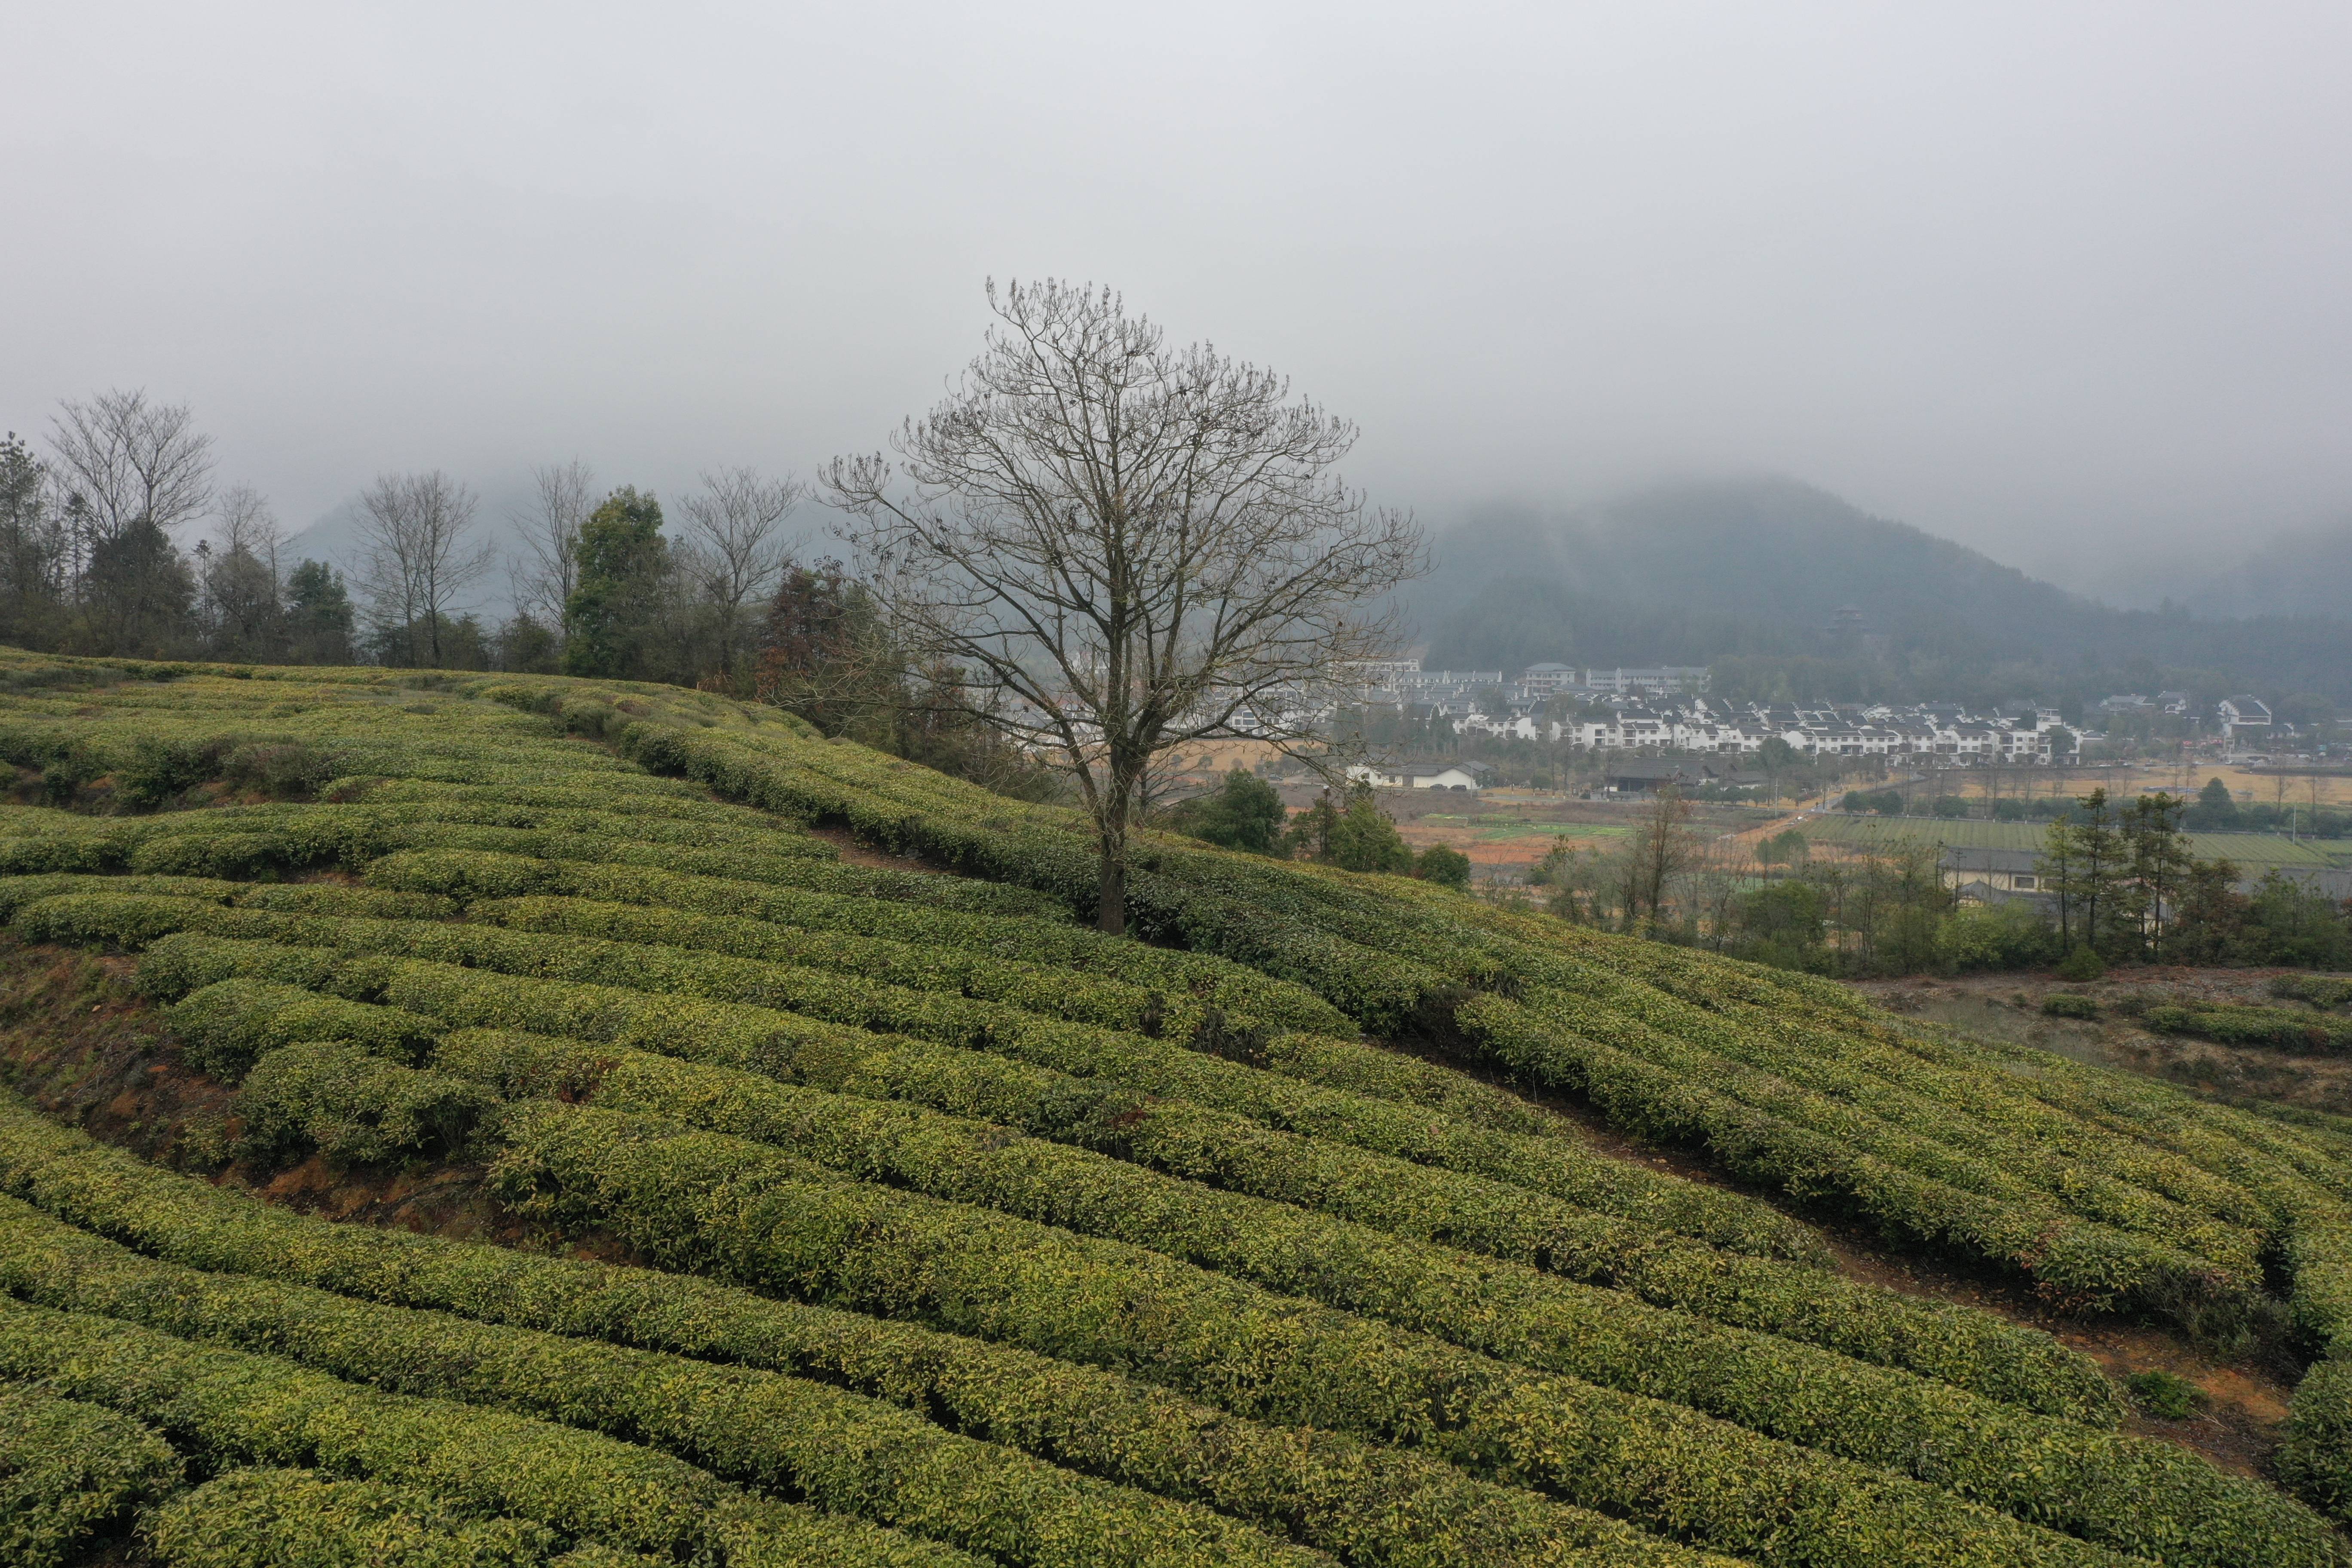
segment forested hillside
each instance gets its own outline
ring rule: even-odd
[[[1564,518],[1498,513],[1454,530],[1439,542],[1437,575],[1412,594],[1432,668],[1513,669],[1542,659],[1578,664],[1725,663],[1755,659],[1759,676],[1792,675],[1791,695],[1991,701],[2102,685],[2149,690],[2168,680],[2200,679],[2286,691],[2352,697],[2352,625],[2337,615],[2230,618],[2108,608],[1913,527],[1872,517],[1822,491],[1785,479],[1667,485]],[[1843,606],[1862,611],[1862,638],[1832,626]]]
[[[17,783],[0,820],[0,907],[21,952],[117,954],[145,999],[71,1026],[167,1030],[138,1074],[179,1075],[226,1112],[139,1133],[154,1163],[57,1115],[75,1102],[16,1061],[30,1099],[0,1106],[0,1427],[12,1562],[81,1562],[131,1529],[156,1562],[1085,1564],[2195,1564],[2352,1563],[2337,1523],[2352,1475],[2352,1134],[2203,1100],[2166,1086],[1902,1026],[1826,983],[1492,908],[1437,886],[1149,840],[1127,882],[1131,940],[1090,931],[1096,867],[1072,813],[1008,800],[716,694],[551,678],[75,661],[0,653],[0,749]],[[2282,1336],[2312,1363],[2273,1481],[2124,1428],[2124,1396],[2084,1355],[1987,1310],[1902,1294],[1836,1271],[1823,1237],[1792,1213],[1863,1223],[1887,1245],[2001,1274],[2074,1310],[2132,1313],[2212,1344]],[[309,1184],[474,1169],[497,1222],[470,1242],[297,1212],[272,1174],[299,1165]],[[1583,1104],[1624,1134],[1687,1151],[1781,1206],[1608,1154],[1521,1088]]]

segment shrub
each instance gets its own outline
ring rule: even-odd
[[[1470,880],[1472,866],[1466,855],[1443,845],[1433,845],[1423,850],[1416,859],[1413,874],[1422,879],[1458,889],[1466,889]]]
[[[181,1481],[181,1461],[161,1437],[140,1424],[101,1408],[31,1388],[0,1384],[0,1559],[16,1568],[54,1568],[78,1559],[91,1537],[127,1519],[132,1510],[174,1490]]]
[[[1473,1479],[1444,1462],[1322,1429],[1262,1426],[1149,1384],[961,1335],[767,1298],[696,1278],[328,1222],[143,1164],[128,1154],[0,1102],[0,1184],[27,1194],[61,1216],[189,1266],[304,1283],[352,1295],[772,1370],[797,1371],[866,1393],[1090,1473],[1202,1502],[1358,1562],[1405,1568],[1515,1564],[1581,1549],[1604,1564],[1680,1563],[1681,1549],[1531,1493]]]
[[[2045,995],[2041,1005],[2041,1012],[2049,1016],[2074,1019],[2096,1019],[2100,1015],[2100,1006],[2094,998],[2075,994],[2054,992]]]
[[[203,1452],[215,1463],[309,1467],[426,1490],[467,1511],[511,1514],[554,1529],[666,1556],[772,1542],[854,1563],[969,1565],[974,1561],[953,1550],[751,1497],[680,1461],[603,1436],[474,1406],[378,1392],[305,1370],[276,1358],[191,1342],[129,1323],[0,1300],[0,1376],[45,1381],[61,1392],[140,1418]]]
[[[2159,1369],[2130,1374],[2125,1381],[2135,1404],[2147,1414],[2167,1420],[2185,1420],[2198,1412],[2207,1401],[2204,1393],[2195,1383]]]
[[[451,1152],[460,1148],[497,1098],[476,1083],[439,1073],[412,1069],[341,1042],[291,1044],[268,1052],[248,1071],[233,1104],[243,1123],[241,1153],[272,1163],[298,1157],[311,1147],[336,1163],[375,1163],[408,1154]]]
[[[2145,1007],[2139,1019],[2151,1031],[2194,1036],[2227,1045],[2262,1047],[2301,1054],[2336,1055],[2352,1051],[2352,1020],[2307,1011],[2235,1005],[2176,1004]]]
[[[2059,979],[2074,983],[2093,982],[2101,979],[2105,973],[2106,965],[2095,950],[2087,945],[2079,945],[2067,952],[2056,965],[2054,973]]]
[[[243,1468],[231,1470],[173,1500],[158,1511],[145,1531],[156,1558],[166,1568],[536,1568],[558,1552],[558,1538],[547,1527],[521,1521],[473,1519],[451,1510],[428,1493],[362,1480],[336,1480],[305,1469]]]

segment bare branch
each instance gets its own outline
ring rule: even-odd
[[[910,648],[961,672],[965,689],[1011,736],[1069,771],[1096,821],[1104,865],[1102,922],[1118,930],[1127,835],[1155,757],[1191,741],[1248,737],[1289,752],[1310,750],[1352,663],[1392,651],[1399,626],[1370,605],[1425,566],[1422,535],[1408,515],[1371,507],[1332,471],[1355,441],[1356,427],[1291,395],[1283,378],[1198,344],[1177,350],[1111,293],[1052,282],[988,290],[998,322],[947,400],[892,438],[897,464],[880,455],[835,458],[821,475],[827,500],[851,516],[844,534],[887,592],[890,616]]]
[[[787,563],[790,542],[781,527],[806,494],[804,483],[790,475],[770,481],[748,466],[701,474],[702,491],[679,502],[688,525],[687,565],[717,616],[722,673],[733,676],[747,632],[746,607],[768,597]]]
[[[491,546],[468,541],[478,503],[470,490],[437,470],[428,473],[381,476],[363,492],[362,533],[368,552],[359,581],[373,626],[411,665],[440,666],[444,624],[463,593],[488,574],[495,559]]]
[[[514,595],[520,608],[534,613],[546,625],[562,626],[567,603],[576,584],[579,530],[597,505],[593,477],[587,466],[576,459],[566,464],[534,467],[535,499],[527,510],[509,514],[528,552],[529,560],[513,563]]]

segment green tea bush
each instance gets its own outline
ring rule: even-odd
[[[509,1410],[659,1448],[714,1474],[983,1552],[999,1563],[1110,1568],[1208,1558],[1242,1567],[1307,1568],[1324,1559],[1202,1509],[1079,1477],[1015,1451],[950,1433],[899,1408],[812,1381],[347,1299],[313,1289],[210,1274],[149,1258],[11,1203],[0,1214],[0,1279],[12,1292],[54,1308],[142,1324],[180,1337],[265,1351],[314,1370],[397,1394]]]
[[[975,1560],[944,1546],[753,1497],[678,1460],[593,1434],[465,1405],[382,1393],[305,1370],[280,1359],[192,1342],[118,1321],[0,1300],[0,1375],[44,1383],[61,1393],[134,1416],[220,1465],[248,1464],[305,1468],[417,1488],[468,1511],[512,1515],[560,1531],[666,1556],[712,1548],[734,1562],[782,1561],[815,1549],[848,1563],[967,1565]]]
[[[1239,1281],[1195,1273],[1151,1255],[975,1209],[814,1176],[809,1168],[741,1140],[668,1131],[591,1109],[551,1106],[517,1112],[503,1173],[510,1192],[551,1212],[594,1219],[670,1267],[702,1267],[811,1299],[1010,1340],[1056,1355],[1114,1367],[1139,1366],[1252,1415],[1333,1426],[1437,1449],[1462,1462],[1650,1520],[1660,1502],[1619,1489],[1656,1462],[1642,1454],[1661,1441],[1687,1457],[1674,1467],[1685,1485],[1763,1486],[1784,1497],[1810,1491],[1817,1476],[1870,1537],[1876,1561],[1893,1561],[1892,1513],[1962,1505],[1945,1494],[1884,1489],[1893,1473],[1707,1421],[1687,1410],[1520,1368],[1325,1310],[1266,1297]],[[2242,1562],[2252,1542],[2283,1561],[2332,1562],[2339,1549],[2331,1531],[2256,1484],[2223,1476],[2178,1449],[1985,1405],[1917,1447],[1896,1440],[1910,1416],[1892,1403],[1878,1409],[1879,1430],[1861,1410],[1809,1423],[1809,1436],[1926,1468],[1942,1487],[2126,1552],[2181,1562]],[[1779,1508],[1753,1515],[1738,1538],[1707,1540],[1717,1550],[1757,1552],[1765,1528],[1789,1551],[1826,1552],[1818,1518]],[[1902,1529],[1921,1544],[1963,1526],[1921,1517]],[[1152,1300],[1158,1333],[1139,1329],[1137,1300]],[[1588,1447],[1602,1430],[1620,1434],[1607,1452]],[[1991,1513],[1965,1530],[1991,1539]],[[2047,1536],[2028,1555],[2062,1550]]]
[[[2267,988],[2272,995],[2302,1000],[2321,1010],[2339,1008],[2352,1003],[2352,980],[2338,976],[2288,974],[2275,977],[2269,982]]]
[[[2092,997],[2068,993],[2050,993],[2043,997],[2040,1010],[2046,1016],[2074,1019],[2095,1019],[2100,1014],[2099,1004]]]
[[[1015,1446],[1108,1479],[1198,1501],[1358,1562],[1411,1568],[1566,1561],[1633,1564],[1684,1563],[1684,1550],[1531,1493],[1473,1479],[1444,1462],[1313,1427],[1265,1426],[1145,1383],[971,1338],[749,1293],[705,1279],[322,1221],[156,1168],[0,1100],[0,1184],[62,1218],[184,1265],[320,1287],[359,1297],[814,1377],[942,1417],[952,1428]]]
[[[157,1511],[145,1531],[156,1561],[169,1568],[537,1568],[557,1555],[560,1539],[545,1526],[516,1520],[479,1520],[452,1511],[428,1494],[370,1481],[332,1479],[306,1469],[238,1468],[181,1495]]]
[[[126,1521],[135,1509],[166,1496],[182,1483],[182,1461],[154,1432],[113,1412],[20,1384],[0,1384],[0,1559],[16,1568],[56,1568],[77,1559],[94,1536]]]
[[[267,1055],[297,1043],[334,1042],[402,1065],[419,1062],[429,1049],[434,1032],[430,1020],[266,980],[232,978],[197,989],[172,1006],[165,1015],[184,1043],[186,1059],[201,1070],[229,1083],[238,1081]],[[264,1088],[255,1104],[257,1110],[277,1100],[282,1110],[292,1114],[295,1100],[279,1097],[301,1094],[300,1068],[290,1066]],[[458,1113],[458,1100],[446,1093],[430,1093],[414,1104],[412,1110],[426,1114],[426,1105],[438,1102],[451,1114]],[[339,1114],[367,1115],[357,1100],[320,1111],[331,1123]],[[436,1122],[431,1116],[411,1130],[422,1135],[433,1125],[455,1130],[456,1122]],[[378,1111],[399,1117],[384,1104]],[[352,1136],[365,1138],[354,1123]]]
[[[344,1043],[307,1041],[270,1050],[248,1071],[232,1106],[242,1122],[240,1152],[271,1163],[299,1158],[312,1149],[338,1163],[374,1163],[414,1154],[456,1152],[463,1146],[478,1121],[495,1105],[497,1097],[476,1083],[438,1073],[410,1068]]]
[[[2155,1032],[2192,1036],[2226,1045],[2261,1047],[2299,1054],[2336,1055],[2352,1051],[2352,1020],[2304,1011],[2260,1006],[2200,1004],[2149,1006],[2139,1016],[2142,1026]]]

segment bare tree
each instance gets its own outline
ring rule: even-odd
[[[534,467],[535,499],[528,510],[510,514],[530,559],[514,563],[514,589],[517,605],[552,628],[563,624],[566,604],[576,585],[580,529],[597,506],[593,472],[577,459],[566,464]]]
[[[987,289],[998,322],[948,399],[892,437],[905,479],[882,455],[833,460],[822,476],[828,500],[850,515],[843,533],[870,563],[903,641],[919,655],[959,668],[975,711],[1074,777],[1095,828],[1099,858],[1099,927],[1122,931],[1129,833],[1152,759],[1171,747],[1223,737],[1262,740],[1290,754],[1317,748],[1321,717],[1350,687],[1350,662],[1390,654],[1399,628],[1373,602],[1425,568],[1423,540],[1409,515],[1370,507],[1332,472],[1357,437],[1355,426],[1291,395],[1286,380],[1197,344],[1178,350],[1112,293],[1053,282]]]
[[[468,489],[438,472],[380,476],[363,493],[362,535],[368,551],[359,582],[370,602],[369,616],[381,637],[401,637],[408,662],[438,667],[443,659],[442,625],[459,596],[488,572],[495,556],[490,545],[468,542],[478,503]],[[418,644],[421,621],[425,643]]]
[[[68,515],[76,521],[78,552],[84,555],[98,544],[116,541],[136,524],[146,523],[166,531],[202,514],[211,500],[211,438],[196,432],[187,405],[150,404],[143,390],[114,390],[95,395],[86,403],[66,400],[52,421],[51,447]]]
[[[280,634],[282,574],[279,555],[286,535],[265,498],[251,487],[237,486],[222,492],[215,510],[220,524],[218,540],[198,545],[200,585],[210,622],[223,651],[249,658],[269,651]]]
[[[745,605],[762,601],[771,593],[786,563],[789,541],[780,533],[781,526],[803,498],[806,487],[791,474],[771,481],[748,466],[701,474],[703,490],[679,503],[688,527],[685,562],[714,614],[722,676],[733,679],[746,630]]]
[[[1650,807],[1637,822],[1626,846],[1623,874],[1625,918],[1630,930],[1645,918],[1653,927],[1662,921],[1665,905],[1677,879],[1690,868],[1696,857],[1696,846],[1688,826],[1690,809],[1672,784],[1661,787]]]

